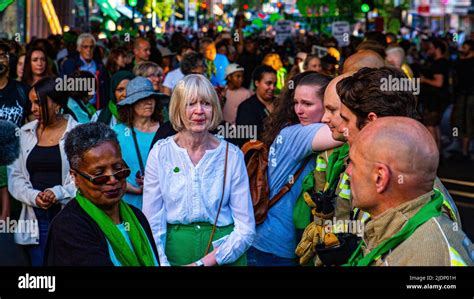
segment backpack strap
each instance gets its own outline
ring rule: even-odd
[[[249,141],[244,144],[243,144],[241,149],[244,155],[245,156],[249,151],[254,150],[259,150],[263,149],[264,150],[264,154],[267,154],[268,152],[267,145],[264,143],[258,140],[254,140],[256,141]]]
[[[139,148],[137,139],[135,130],[134,129],[132,125],[131,129],[134,143],[137,156],[139,163],[141,174],[142,175],[146,174],[145,173],[145,168]]]
[[[289,192],[294,184],[298,179],[302,173],[304,169],[311,159],[311,155],[305,159],[305,160],[303,164],[294,175],[293,180],[290,181],[282,187],[278,193],[271,199],[270,200],[268,208],[270,209],[273,205],[274,205],[288,192]]]

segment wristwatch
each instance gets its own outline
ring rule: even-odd
[[[195,262],[196,266],[200,267],[204,267],[204,263],[201,261],[203,260],[199,260]]]

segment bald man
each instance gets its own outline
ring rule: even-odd
[[[142,37],[138,37],[134,42],[133,46],[134,62],[135,65],[149,60],[151,52],[151,47],[150,42],[146,39]]]
[[[385,58],[387,65],[392,66],[394,67],[402,70],[408,78],[413,78],[414,76],[413,72],[409,66],[408,64],[404,63],[405,59],[405,53],[404,49],[399,46],[391,45],[385,50],[386,54],[386,58]]]
[[[385,67],[378,69],[373,69],[365,68],[360,70],[353,75],[342,79],[336,86],[337,93],[341,99],[340,115],[343,120],[337,128],[337,132],[345,134],[349,144],[352,145],[353,140],[358,137],[360,130],[366,125],[383,117],[392,116],[400,116],[418,119],[418,115],[416,107],[416,98],[411,91],[395,91],[385,90],[381,88],[381,83],[383,79],[394,78],[402,79],[407,77],[400,70],[389,67]],[[447,215],[461,227],[461,220],[455,202],[445,187],[440,180],[436,177],[434,187],[442,192],[445,198],[443,209]],[[356,215],[356,217],[368,218],[368,213],[361,215]]]
[[[347,58],[343,65],[343,74],[357,71],[363,67],[376,68],[382,68],[385,64],[384,59],[380,55],[374,51],[370,50],[361,50]]]
[[[432,188],[436,175],[439,159],[437,146],[427,129],[418,121],[404,117],[384,117],[365,126],[351,146],[350,151],[351,162],[347,170],[351,178],[353,204],[358,208],[369,213],[372,219],[365,224],[362,244],[357,253],[356,258],[349,261],[351,265],[395,266],[473,266],[474,246],[465,234],[442,212],[443,198],[442,194]]]

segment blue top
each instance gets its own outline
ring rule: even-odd
[[[114,252],[110,243],[106,237],[108,247],[109,255],[111,260],[115,267],[116,266],[122,266],[121,262],[118,260]],[[132,250],[133,252],[133,247],[129,236],[125,227],[123,223],[121,223],[116,225],[116,226],[125,238],[126,241]],[[155,266],[158,266],[158,262],[154,253],[153,255]],[[147,237],[148,246],[149,245],[151,249],[151,245]],[[142,229],[141,226],[140,229]]]
[[[215,58],[214,63],[214,64],[216,68],[216,75],[211,77],[211,81],[214,86],[222,86],[222,87],[226,85],[225,75],[225,71],[226,67],[230,64],[226,56],[218,53]]]
[[[285,258],[295,258],[295,250],[297,245],[296,234],[296,230],[293,219],[293,209],[299,195],[300,195],[303,178],[315,167],[315,160],[311,159],[289,192],[284,195],[268,212],[266,220],[256,228],[257,234],[252,246],[261,251],[269,253]],[[273,197],[288,182],[301,166],[307,157],[313,153],[312,148],[312,141],[316,133],[323,125],[319,123],[303,126],[299,124],[287,127],[282,130],[272,144],[269,151],[268,162],[268,177],[270,189],[270,197]]]
[[[75,101],[74,99],[70,98],[69,98],[67,103],[67,107],[73,112],[77,119],[77,122],[81,124],[89,123],[91,120],[89,114],[81,108],[80,104]]]
[[[127,179],[128,183],[136,187],[140,187],[136,183],[136,173],[140,170],[140,166],[136,151],[131,129],[124,124],[120,123],[112,127],[118,136],[118,140],[120,145],[123,159],[128,165],[131,170],[131,174]],[[144,133],[135,128],[139,148],[144,167],[146,167],[149,152],[155,132]],[[136,207],[141,210],[142,208],[142,195],[127,193],[123,196],[124,201]]]

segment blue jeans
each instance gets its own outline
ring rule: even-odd
[[[251,246],[246,253],[247,255],[247,266],[260,266],[264,267],[269,266],[298,266],[296,258],[293,259],[280,257],[273,254],[261,251]]]
[[[53,218],[60,212],[61,208],[61,204],[55,204],[46,210],[39,208],[33,208],[38,221],[39,231],[39,245],[29,245],[27,250],[30,258],[31,266],[43,266],[44,262],[44,257],[48,235],[49,226]]]

